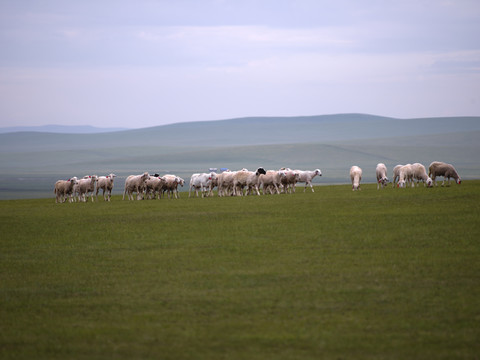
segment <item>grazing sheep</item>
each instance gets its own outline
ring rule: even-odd
[[[212,189],[212,182],[216,177],[217,175],[214,171],[209,173],[197,173],[192,175],[190,180],[189,193],[190,198],[192,189],[194,190],[194,195],[198,196],[198,191],[200,188],[202,199],[207,193],[207,195],[211,193]],[[208,194],[206,190],[207,190],[208,188]]]
[[[79,202],[80,201],[87,202],[88,198],[89,193],[90,194],[92,202],[94,201],[93,193],[95,190],[95,185],[98,179],[97,175],[86,175],[85,177],[77,181],[79,182],[74,186],[74,193],[79,196],[78,197]]]
[[[401,188],[405,188],[409,183],[413,188],[415,186],[414,183],[413,179],[414,175],[414,168],[411,164],[407,164],[403,166],[402,166],[399,171],[399,180],[397,186],[397,187]]]
[[[172,195],[177,199],[179,198],[178,187],[179,184],[182,188],[184,185],[184,179],[181,178],[175,175],[169,174],[167,174],[162,177],[164,178],[166,182],[162,189],[162,193],[167,192],[167,195],[169,199],[171,194]]]
[[[280,174],[281,171],[269,170],[265,174],[261,174],[259,178],[259,187],[261,184],[263,193],[265,195],[268,189],[273,195],[273,191],[272,188],[274,188],[276,193],[280,195],[279,186],[281,185]]]
[[[442,187],[448,178],[448,185],[450,185],[450,178],[454,178],[457,184],[461,184],[461,179],[453,165],[442,162],[435,161],[430,164],[429,169],[429,176],[432,180],[434,185],[437,186],[436,181],[436,176],[443,176],[444,178],[442,185]]]
[[[233,195],[243,195],[243,188],[247,187],[247,195],[250,194],[251,190],[255,190],[255,192],[260,196],[259,188],[258,183],[259,185],[259,176],[267,173],[263,167],[259,167],[255,172],[249,171],[245,169],[236,172],[233,176]]]
[[[358,190],[360,190],[360,183],[362,176],[362,170],[360,167],[356,166],[352,166],[350,170],[350,176],[352,184],[352,189],[353,191]]]
[[[400,174],[400,170],[404,165],[399,164],[394,167],[393,171],[392,186],[395,187],[396,182],[398,182]]]
[[[157,176],[150,176],[145,182],[145,192],[147,199],[151,199],[153,194],[153,199],[155,199],[155,197],[160,200],[160,197],[163,187],[166,183],[166,182],[165,178],[161,177],[158,176],[158,174],[154,174]]]
[[[299,178],[299,173],[293,170],[286,168],[280,170],[280,183],[283,188],[283,192],[286,193],[291,192],[289,193],[294,193],[296,184]]]
[[[422,164],[418,163],[414,163],[413,165],[412,163],[413,171],[413,179],[418,181],[417,182],[417,186],[419,181],[423,181],[424,185],[424,186],[431,187],[433,183],[432,179],[427,175],[425,167]]]
[[[54,194],[56,194],[55,202],[57,203],[61,203],[65,202],[67,197],[70,195],[69,203],[70,202],[74,201],[73,200],[71,196],[73,193],[73,189],[75,185],[76,185],[78,180],[77,177],[73,177],[67,180],[59,180],[55,183],[54,188]]]
[[[144,174],[138,175],[129,175],[125,181],[125,185],[123,197],[123,200],[125,200],[125,196],[128,192],[128,200],[134,200],[133,196],[133,192],[136,192],[137,200],[143,199],[143,192],[145,188],[145,182],[149,177],[149,173],[145,172]]]
[[[387,168],[385,164],[383,163],[378,163],[376,167],[377,188],[377,191],[380,187],[380,184],[382,189],[388,185],[386,184],[390,181],[389,180],[387,176]]]
[[[314,189],[312,183],[313,178],[318,175],[318,176],[322,176],[322,173],[320,169],[317,169],[312,171],[293,170],[299,174],[299,177],[297,182],[301,183],[305,183],[304,192],[306,191],[307,185],[311,187],[312,192],[314,192]]]
[[[111,194],[113,187],[114,183],[114,179],[116,175],[112,173],[106,176],[102,176],[98,177],[97,181],[96,194],[97,202],[98,200],[98,196],[99,190],[103,190],[103,193],[104,201],[110,201],[111,199]],[[105,193],[107,193],[107,196],[105,196]]]

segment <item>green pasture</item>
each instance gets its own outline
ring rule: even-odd
[[[55,204],[54,198],[0,201],[0,359],[408,359],[474,359],[480,352],[480,181],[473,180],[449,187],[377,190],[375,184],[364,184],[362,191],[352,192],[350,185],[318,186],[314,193],[298,188],[296,194],[218,198],[190,198],[184,192],[179,200],[122,201],[120,196],[114,196],[112,202]]]

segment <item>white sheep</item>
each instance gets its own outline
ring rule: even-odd
[[[260,196],[259,187],[259,176],[267,173],[263,167],[259,167],[255,172],[249,171],[245,169],[236,172],[233,176],[233,195],[243,195],[243,189],[246,188],[247,190],[247,196],[253,190]]]
[[[233,187],[234,177],[236,173],[236,171],[232,171],[228,170],[228,171],[221,172],[223,173],[217,175],[218,196],[224,196],[233,194]]]
[[[432,179],[427,175],[425,167],[422,164],[418,163],[414,163],[413,165],[412,163],[413,171],[413,176],[414,180],[417,180],[417,186],[419,181],[423,181],[424,185],[425,186],[430,187],[434,184],[433,183]]]
[[[259,178],[259,185],[260,187],[261,185],[264,196],[266,194],[267,190],[271,192],[273,195],[273,191],[272,188],[274,188],[276,193],[280,195],[279,187],[281,184],[280,176],[280,171],[271,170],[267,170],[265,174],[261,174]]]
[[[389,180],[387,176],[387,168],[385,164],[383,163],[378,163],[376,167],[377,191],[381,186],[382,189],[388,185],[386,184],[390,181]]]
[[[430,164],[429,169],[429,174],[428,174],[431,178],[435,186],[437,185],[435,180],[437,176],[443,176],[444,178],[442,185],[442,187],[448,178],[448,185],[450,185],[450,178],[454,178],[457,184],[461,184],[461,179],[453,165],[442,162],[435,161]]]
[[[149,199],[154,198],[160,199],[163,187],[166,183],[166,182],[165,178],[157,176],[149,176],[149,177],[145,182],[145,190],[146,198]]]
[[[90,194],[92,202],[94,201],[93,193],[95,190],[95,185],[97,181],[98,177],[97,175],[87,175],[82,178],[83,179],[78,180],[78,182],[74,187],[74,191],[75,195],[78,195],[78,200],[81,201],[86,202],[88,199],[88,195]]]
[[[61,203],[65,202],[68,196],[70,196],[69,202],[73,201],[72,197],[73,191],[74,186],[76,185],[78,180],[77,177],[73,177],[67,180],[59,180],[55,183],[54,188],[54,194],[56,194],[56,197],[55,202],[57,203]]]
[[[397,186],[397,187],[401,188],[405,188],[409,183],[412,187],[416,186],[414,184],[414,167],[410,164],[406,164],[399,169],[399,180]]]
[[[179,184],[182,188],[184,185],[184,179],[172,174],[166,174],[162,176],[164,178],[166,182],[162,189],[162,193],[167,192],[167,195],[169,199],[171,194],[172,195],[177,199],[179,198],[178,187]]]
[[[299,177],[299,173],[293,170],[286,168],[280,170],[280,182],[284,193],[291,192],[289,193],[294,193],[296,184],[298,181]]]
[[[314,192],[314,189],[312,183],[313,178],[318,175],[318,176],[322,176],[322,173],[320,169],[317,169],[312,171],[306,170],[308,171],[297,170],[293,170],[299,174],[299,177],[297,182],[301,183],[305,183],[304,192],[306,191],[307,185],[311,187],[312,192]]]
[[[212,196],[214,195],[213,190],[216,187],[218,187],[218,173],[216,177],[212,179],[211,184],[211,188],[208,194],[208,196]]]
[[[96,194],[97,202],[98,200],[98,196],[99,190],[103,190],[103,193],[104,201],[110,201],[111,199],[111,194],[113,189],[114,183],[114,178],[117,176],[111,172],[110,174],[106,176],[102,176],[98,177],[97,181]],[[105,196],[105,193],[107,193],[107,196]]]
[[[191,191],[194,190],[194,195],[198,196],[198,190],[200,190],[202,198],[207,194],[208,196],[212,191],[212,180],[216,179],[217,174],[214,171],[209,173],[197,173],[192,175],[190,180],[189,191],[189,198],[191,195]]]
[[[392,185],[394,187],[396,186],[394,185],[398,182],[400,174],[400,169],[405,165],[398,164],[400,165],[396,165],[393,170]]]
[[[149,173],[144,171],[144,174],[138,175],[129,175],[125,181],[125,186],[123,196],[123,200],[125,200],[125,196],[128,192],[128,200],[134,200],[133,196],[133,192],[136,192],[137,201],[143,199],[143,192],[145,188],[145,182],[149,177]]]
[[[353,191],[358,190],[360,190],[360,183],[362,176],[362,170],[360,167],[356,166],[352,166],[350,170],[350,176],[352,184],[352,189]]]

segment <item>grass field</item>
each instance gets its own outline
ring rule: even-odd
[[[0,201],[1,246],[0,257],[0,358],[5,359],[331,359],[474,359],[480,352],[480,181],[466,181],[450,187],[376,190],[376,184],[365,184],[361,192],[352,192],[349,185],[316,187],[316,193],[299,191],[295,194],[238,198],[187,198],[129,202],[115,196],[111,203],[55,204],[54,198],[29,200]]]

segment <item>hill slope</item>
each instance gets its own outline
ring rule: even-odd
[[[480,130],[480,117],[435,118],[413,119],[397,119],[361,114],[345,114],[304,117],[248,118],[227,120],[183,123],[133,130],[98,134],[63,134],[28,132],[0,134],[0,152],[50,150],[56,151],[99,148],[107,148],[123,146],[213,146],[217,147],[231,146],[312,143],[321,143],[331,141],[344,141],[401,136],[427,135]]]

